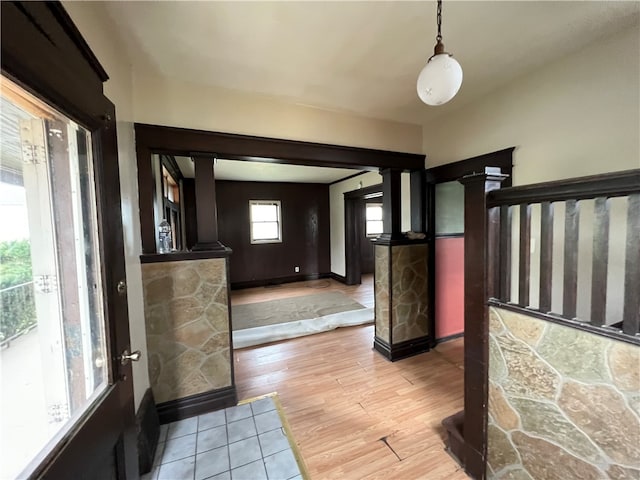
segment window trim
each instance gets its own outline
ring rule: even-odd
[[[249,236],[251,245],[262,244],[283,243],[282,234],[282,215],[281,213],[282,209],[280,200],[249,200]],[[277,209],[278,238],[260,239],[254,239],[253,232],[253,227],[254,223],[273,223],[271,222],[253,221],[252,205],[275,205]]]

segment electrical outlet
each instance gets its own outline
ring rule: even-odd
[[[294,268],[294,272],[297,273],[301,272],[300,271],[300,267],[299,266],[295,266]]]

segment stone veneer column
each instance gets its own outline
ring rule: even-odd
[[[424,242],[394,242],[379,239],[375,243],[375,333],[374,348],[388,359],[393,361],[427,351],[430,346],[430,337],[428,311],[428,244]]]
[[[212,252],[158,255],[154,257],[163,259],[142,263],[142,273],[150,384],[158,407],[158,412],[163,423],[235,404],[236,396],[233,374],[233,353],[231,333],[228,266],[230,249],[223,252]]]

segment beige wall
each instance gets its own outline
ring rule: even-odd
[[[137,122],[269,137],[415,153],[420,153],[422,148],[422,126],[382,120],[378,120],[296,104],[288,103],[267,96],[220,88],[204,86],[167,78],[161,78],[134,71],[134,113]]]
[[[485,97],[426,125],[423,132],[423,140],[428,166],[443,164],[512,146],[517,146],[514,156],[514,184],[518,185],[640,167],[640,25],[600,41],[576,53],[545,66],[518,80],[498,89]]]
[[[107,72],[110,78],[105,85],[105,94],[116,106],[118,146],[125,252],[131,343],[132,350],[140,349],[143,353],[141,360],[133,363],[133,373],[135,404],[137,410],[144,393],[149,386],[148,364],[144,323],[142,284],[139,256],[141,251],[138,205],[137,176],[133,127],[132,76],[130,65],[126,55],[126,47],[120,44],[113,33],[113,29],[100,5],[93,2],[71,2],[65,1],[64,7]]]

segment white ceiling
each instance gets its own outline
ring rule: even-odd
[[[362,170],[336,168],[316,167],[294,165],[253,161],[237,161],[221,159],[217,159],[215,165],[215,179],[220,180],[276,182],[311,183],[330,183],[361,172]],[[193,163],[189,157],[175,156],[176,161],[183,175],[188,178],[193,178],[195,173]]]
[[[428,107],[420,102],[414,89],[418,73],[432,52],[435,34],[435,1],[353,2],[105,2],[105,6],[129,48],[134,69],[193,82],[280,97],[288,101],[372,117],[420,124],[467,103],[536,68],[639,21],[640,1],[467,1],[445,0],[443,8],[443,36],[446,47],[461,63],[464,73],[463,87],[457,97],[446,106]]]

